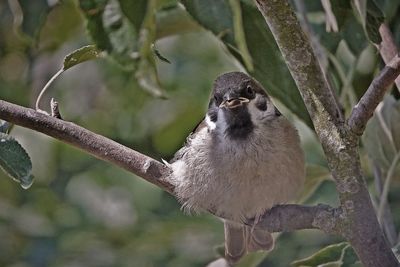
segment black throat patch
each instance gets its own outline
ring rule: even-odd
[[[224,133],[230,138],[235,139],[244,139],[248,137],[252,133],[254,126],[251,120],[250,114],[245,106],[236,108],[235,110],[225,110],[224,113],[225,120],[227,124],[227,128]]]

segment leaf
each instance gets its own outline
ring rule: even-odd
[[[101,54],[101,51],[97,49],[94,45],[89,45],[80,48],[67,55],[64,59],[63,65],[63,69],[64,71],[74,66],[83,62],[98,58]]]
[[[19,0],[19,4],[21,8],[22,12],[22,23],[21,28],[22,32],[28,36],[33,39],[37,39],[39,35],[40,30],[44,23],[47,16],[51,9],[49,4],[47,0],[34,0],[36,1],[28,0]]]
[[[156,36],[156,19],[154,11],[156,8],[156,0],[147,1],[148,5],[147,12],[144,18],[143,24],[140,33],[139,45],[140,49],[139,51],[140,59],[139,65],[135,75],[141,87],[157,97],[165,97],[165,92],[161,86],[158,77],[154,54],[153,49],[154,43]]]
[[[337,1],[331,1],[331,6],[339,28],[339,32],[327,32],[325,26],[325,19],[319,20],[310,20],[311,25],[321,43],[327,50],[333,54],[335,53],[340,41],[345,40],[354,55],[358,56],[363,51],[367,45],[365,32],[361,23],[355,16],[359,11],[353,11],[350,1],[344,0],[339,0]],[[307,10],[313,10],[312,14],[324,14],[321,6],[317,9],[312,5],[316,4],[312,1],[304,1]],[[310,15],[311,13],[306,14]]]
[[[380,25],[384,22],[385,18],[384,14],[383,13],[379,7],[375,4],[374,0],[368,0],[367,3],[367,12],[366,17],[365,28],[367,35],[369,39],[372,43],[377,44],[381,43],[382,40],[380,35],[379,30]]]
[[[292,263],[293,266],[304,267],[346,267],[357,266],[358,262],[358,258],[353,249],[347,242],[341,242],[343,243],[334,244],[326,247],[309,257],[304,259],[293,262]]]
[[[80,0],[79,2],[81,10],[82,10],[86,18],[87,23],[86,27],[92,39],[95,43],[98,48],[102,50],[109,51],[112,49],[111,44],[107,35],[104,28],[102,16],[106,5],[108,0]]]
[[[396,155],[400,150],[400,101],[394,99],[390,94],[384,98],[384,100],[377,109],[373,117],[367,125],[363,138],[363,142],[367,151],[368,155],[382,167],[386,170],[388,170]]]
[[[251,56],[248,50],[246,40],[244,33],[240,2],[236,0],[229,0],[230,5],[233,15],[233,27],[236,45],[241,55],[245,66],[247,70],[252,71],[254,70],[254,68]]]
[[[302,194],[299,199],[298,201],[299,203],[303,203],[313,195],[313,194],[318,188],[322,182],[327,180],[330,179],[331,175],[329,170],[325,167],[318,165],[308,164],[306,167],[306,177],[304,185],[304,189],[302,190]]]
[[[148,1],[142,0],[80,0],[80,6],[87,20],[87,28],[98,49],[105,51],[126,71],[133,72],[142,88],[156,96],[164,96],[165,93],[159,82],[157,72],[154,53],[152,47],[156,37],[156,26],[155,13],[157,6],[157,0],[152,0]]]
[[[307,267],[330,266],[340,266],[337,261],[341,259],[343,254],[344,254],[344,249],[348,247],[349,245],[348,243],[344,242],[336,244],[330,245],[324,248],[307,258],[300,260],[295,261],[291,263],[293,266],[300,267],[307,266]],[[331,264],[329,265],[326,264]]]
[[[245,41],[254,70],[247,69],[249,73],[261,83],[263,84],[269,94],[279,100],[307,124],[312,128],[312,124],[301,97],[271,33],[263,17],[255,6],[246,3],[246,1],[240,3],[243,28]],[[231,54],[246,67],[244,56],[248,56],[239,49],[236,37],[242,42],[242,37],[235,36],[239,32],[234,29],[234,16],[228,0],[182,0],[181,2],[189,13],[200,25],[209,30],[225,44]]]
[[[0,166],[12,179],[20,184],[22,188],[27,189],[32,185],[34,176],[31,173],[32,168],[32,164],[29,156],[20,144],[12,137],[6,134],[0,132]]]
[[[369,40],[373,43],[378,44],[382,41],[379,33],[379,29],[380,25],[384,22],[385,18],[384,14],[379,7],[375,4],[374,0],[370,0],[364,1],[359,0],[355,1],[355,5],[353,6],[354,12],[358,13],[362,24]]]

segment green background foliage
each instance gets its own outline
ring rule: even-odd
[[[325,203],[337,206],[338,200],[321,148],[312,130],[311,122],[299,94],[269,30],[252,1],[234,1],[183,0],[179,3],[174,0],[80,0],[48,1],[8,0],[0,3],[0,99],[32,107],[42,87],[60,68],[66,70],[52,85],[45,95],[41,108],[46,108],[52,96],[59,102],[62,117],[159,160],[171,158],[190,132],[203,118],[213,80],[221,73],[236,70],[246,70],[263,84],[283,113],[294,122],[300,133],[307,160],[307,181],[300,201],[308,204]],[[209,215],[187,216],[180,211],[180,206],[173,197],[133,175],[38,133],[15,126],[10,133],[30,155],[36,182],[26,191],[0,172],[0,267],[68,266],[203,266],[218,257],[216,246],[223,244],[223,227],[219,220]],[[306,18],[311,27],[310,33],[318,44],[316,51],[333,89],[337,93],[346,115],[366,89],[382,63],[372,42],[379,42],[377,27],[384,17],[394,33],[398,45],[400,40],[399,1],[380,1],[358,1],[363,9],[359,10],[347,1],[330,1],[339,27],[337,32],[326,32],[326,14],[319,1],[306,1]],[[358,266],[354,253],[343,240],[315,231],[309,230],[279,234],[275,249],[267,256],[256,254],[246,258],[242,264],[264,266],[286,266],[298,259],[296,266]],[[363,140],[362,163],[373,199],[379,207],[380,192],[373,174],[379,168],[382,185],[399,151],[400,126],[398,92],[395,88],[369,125]],[[399,230],[399,168],[395,168],[387,196],[392,216],[385,221]],[[30,163],[23,164],[25,157],[20,164],[30,176]],[[1,124],[2,133],[11,130]],[[238,6],[242,22],[238,16]]]

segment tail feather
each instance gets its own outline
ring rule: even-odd
[[[247,251],[249,252],[253,252],[261,250],[268,251],[272,250],[274,246],[274,240],[272,236],[269,232],[263,230],[253,229],[252,229],[248,227],[247,228],[249,232],[249,237],[247,247]]]
[[[238,224],[232,222],[224,221],[225,239],[225,257],[227,261],[231,264],[236,263],[241,257],[245,255],[247,251],[246,247],[247,241],[247,233],[243,225]]]

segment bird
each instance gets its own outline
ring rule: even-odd
[[[301,190],[305,177],[305,169],[304,154],[300,144],[300,138],[297,131],[275,106],[261,84],[253,78],[242,72],[229,72],[218,76],[214,82],[207,112],[204,119],[188,137],[184,146],[176,152],[173,158],[168,164],[172,171],[170,179],[175,187],[174,192],[183,209],[189,213],[210,212],[219,217],[223,218],[225,238],[225,259],[232,266],[248,253],[260,250],[268,251],[274,248],[274,240],[271,233],[245,224],[252,219],[255,225],[263,214],[274,206],[294,201]]]

